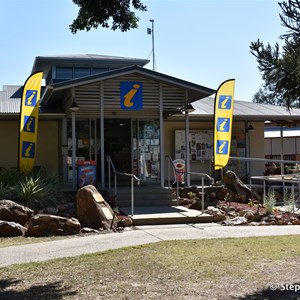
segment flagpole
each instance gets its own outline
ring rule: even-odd
[[[152,29],[149,30],[148,28],[148,33],[151,34],[152,34],[152,56],[153,66],[153,70],[155,70],[155,58],[154,43],[154,20],[152,19],[148,20],[152,23]]]

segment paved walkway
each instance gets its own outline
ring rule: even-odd
[[[261,236],[290,235],[300,234],[300,226],[222,226],[218,224],[211,223],[207,224],[186,224],[168,225],[140,226],[135,230],[127,229],[120,233],[113,233],[85,236],[81,237],[77,236],[61,240],[0,248],[0,268],[14,264],[36,261],[43,261],[56,258],[78,256],[78,255],[92,253],[129,246],[133,246],[148,243],[153,243],[165,240],[205,239],[209,238],[217,238]]]

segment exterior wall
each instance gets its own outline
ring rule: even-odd
[[[41,166],[45,167],[47,174],[58,174],[59,168],[59,145],[58,132],[59,134],[58,125],[58,121],[46,121],[40,120],[39,123],[38,142],[37,149],[37,155],[35,163],[36,166]],[[0,152],[0,167],[9,168],[16,168],[18,165],[18,152],[19,130],[19,120],[13,120],[8,121],[0,121],[0,139],[1,143]]]
[[[45,167],[46,173],[50,175],[52,174],[59,175],[59,160],[61,157],[59,138],[59,121],[39,121],[39,129],[38,136],[37,153],[35,165]]]
[[[170,155],[171,159],[175,159],[175,130],[185,130],[185,120],[181,121],[166,121],[164,124],[165,149],[165,155]],[[211,175],[212,171],[212,165],[210,161],[190,161],[190,168],[191,172],[197,172],[206,173]],[[212,122],[198,122],[190,120],[189,123],[189,130],[213,130],[213,126]],[[165,169],[165,179],[168,180],[168,165],[170,163],[166,160]],[[191,180],[201,180],[199,176],[195,175],[191,175]],[[171,176],[172,181],[174,177],[171,172]]]
[[[249,157],[256,158],[265,158],[264,147],[264,122],[259,122],[251,124],[255,127],[255,132],[252,132],[245,135],[245,139],[249,138],[245,145],[249,145],[248,151]],[[167,120],[164,124],[165,148],[165,155],[170,155],[173,160],[175,157],[175,130],[185,130],[185,121],[171,121]],[[197,172],[206,173],[213,177],[213,167],[211,161],[191,161],[190,166],[191,172]],[[189,124],[189,130],[213,130],[213,121],[202,122],[196,121],[190,119]],[[265,164],[262,162],[257,162],[249,162],[249,176],[254,176],[263,175],[265,168]],[[232,131],[233,135],[236,134],[245,134],[245,121],[239,122],[235,121],[233,127]],[[165,163],[165,179],[168,180],[168,160]],[[200,176],[192,175],[190,180],[200,180]],[[171,180],[173,180],[173,175],[171,172]],[[230,169],[230,166],[227,167]]]
[[[264,135],[264,122],[252,122],[252,125],[255,129],[255,131],[248,134],[249,138],[250,149],[249,150],[249,157],[252,158],[265,158],[265,154]],[[256,162],[254,161],[249,163],[250,169],[250,176],[263,176],[265,171],[265,162]]]
[[[19,120],[10,120],[8,121],[0,121],[0,141],[1,145],[0,150],[0,167],[9,168],[13,167],[17,167],[18,161],[18,144],[19,124]]]
[[[293,137],[283,137],[283,151],[284,159],[287,160],[299,160],[300,158],[300,138],[299,136],[295,136]],[[281,159],[281,138],[279,137],[273,137],[269,138],[265,138],[265,153],[266,157],[276,159]]]

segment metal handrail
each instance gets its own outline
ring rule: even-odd
[[[283,191],[283,195],[284,199],[286,196],[286,192],[285,183],[289,183],[293,185],[291,186],[294,187],[294,185],[298,185],[298,190],[300,193],[300,174],[284,174],[282,175],[278,175],[258,176],[251,176],[250,179],[250,187],[251,191],[252,189],[253,180],[262,180],[263,182],[263,194],[266,195],[266,183],[267,181],[272,182],[280,182],[282,183]]]
[[[115,167],[112,160],[110,156],[108,155],[106,158],[106,160],[108,164],[108,180],[109,190],[111,190],[111,168],[114,174],[114,196],[116,200],[117,198],[117,175],[126,176],[131,177],[131,216],[135,215],[134,214],[134,181],[137,181],[138,186],[140,183],[140,179],[136,177],[136,175],[128,173],[120,172],[116,171]]]
[[[170,189],[170,163],[171,161],[176,178],[176,191],[177,207],[179,204],[179,183],[177,179],[177,175],[180,174],[187,174],[201,176],[202,190],[202,199],[201,203],[202,213],[204,212],[204,179],[205,177],[209,179],[212,185],[214,183],[214,179],[207,174],[205,173],[181,171],[178,170],[174,164],[173,160],[170,155],[166,155],[166,157],[164,158],[168,159],[169,162],[168,167],[168,186]]]

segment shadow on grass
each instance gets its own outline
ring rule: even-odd
[[[27,299],[35,300],[48,299],[54,300],[63,299],[67,296],[72,296],[77,294],[77,292],[69,290],[69,288],[63,285],[61,281],[46,284],[34,285],[27,289],[19,291],[15,290],[14,287],[15,286],[23,281],[20,280],[5,279],[7,280],[0,280],[0,299],[17,300],[29,300]]]
[[[235,299],[244,300],[276,300],[287,300],[287,299],[291,300],[295,300],[300,299],[300,286],[297,282],[293,284],[285,284],[274,286],[273,288],[269,287],[255,292],[254,293],[237,298]]]

